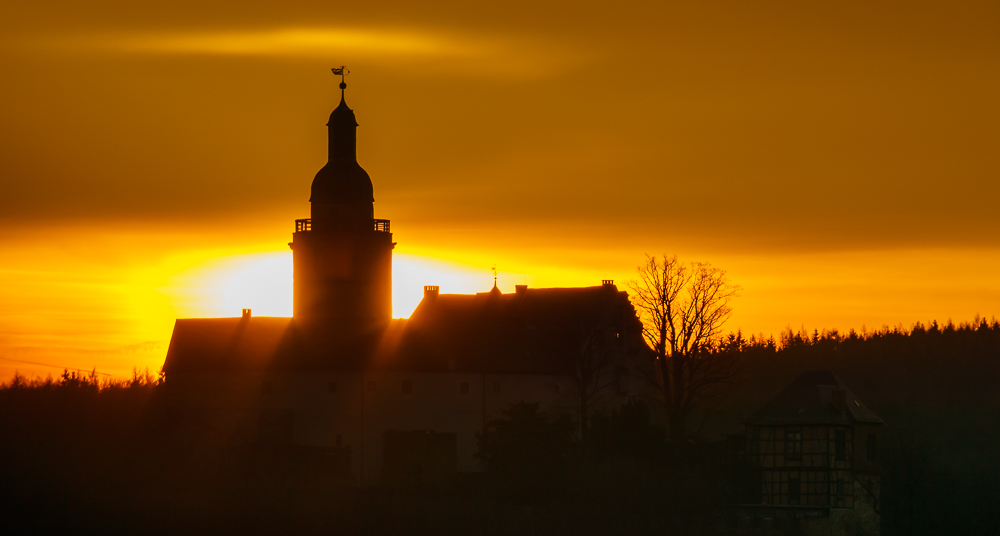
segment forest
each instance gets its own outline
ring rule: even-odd
[[[47,379],[17,377],[0,387],[0,510],[6,527],[22,532],[187,533],[298,533],[335,532],[381,534],[639,534],[652,533],[703,534],[717,532],[733,492],[724,435],[805,370],[831,369],[886,423],[880,446],[882,535],[996,533],[996,505],[1000,503],[1000,394],[1000,322],[978,318],[968,323],[927,324],[850,333],[787,330],[777,338],[731,334],[711,351],[728,353],[739,364],[733,381],[702,408],[689,441],[670,442],[665,430],[652,423],[650,401],[637,400],[609,413],[592,415],[587,433],[580,435],[571,415],[543,415],[535,404],[515,404],[478,437],[483,473],[458,474],[444,486],[356,491],[348,481],[318,477],[299,452],[275,445],[217,445],[203,439],[198,417],[173,411],[163,402],[161,378],[138,370],[128,379],[103,379],[96,373],[69,372]]]

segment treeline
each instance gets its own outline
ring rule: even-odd
[[[743,380],[757,390],[765,388],[765,376],[773,373],[780,374],[773,387],[781,387],[800,371],[808,369],[832,369],[856,392],[870,393],[872,401],[894,400],[900,403],[950,403],[995,404],[998,399],[997,381],[1000,377],[1000,322],[994,319],[977,318],[971,322],[939,324],[935,321],[928,324],[917,323],[909,328],[897,327],[858,332],[851,330],[845,334],[835,330],[794,331],[787,329],[778,338],[757,336],[744,340],[741,334],[729,336],[727,349],[735,349],[741,353],[749,375]]]
[[[958,324],[918,323],[909,328],[898,327],[843,334],[835,330],[809,332],[786,330],[777,339],[758,336],[745,338],[739,333],[728,336],[714,351],[738,353],[741,369],[722,405],[730,414],[726,419],[738,421],[763,404],[804,370],[823,369],[833,370],[876,414],[897,421],[910,411],[925,415],[940,410],[966,411],[968,417],[982,414],[982,410],[1000,407],[1000,326],[996,318],[989,320],[978,318],[972,322]]]
[[[50,533],[89,532],[101,528],[124,532],[137,520],[134,497],[136,490],[128,478],[140,478],[155,461],[145,458],[137,447],[142,434],[147,410],[160,384],[160,379],[147,371],[135,370],[130,378],[114,378],[100,375],[95,371],[88,373],[66,371],[58,378],[27,378],[19,374],[0,387],[0,514],[5,531],[12,533]]]

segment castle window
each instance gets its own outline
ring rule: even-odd
[[[838,461],[842,461],[846,460],[847,443],[846,438],[846,430],[835,430],[835,437],[834,447],[835,459]]]
[[[877,461],[877,439],[875,434],[867,434],[867,458],[869,462],[873,462]]]
[[[469,392],[469,383],[467,382],[462,382],[460,385],[460,393],[463,394],[468,394]]]
[[[627,383],[625,379],[628,375],[628,369],[623,365],[619,365],[615,367],[614,374],[614,379],[615,389],[618,395],[627,395],[628,393]]]
[[[785,434],[785,457],[786,461],[800,461],[802,458],[802,430],[797,428],[795,429],[786,429]]]
[[[412,391],[412,381],[408,380],[404,380],[402,383],[402,393],[405,394],[410,394]]]
[[[376,382],[374,381],[368,381],[367,386],[367,390],[370,392],[375,392],[376,390]]]
[[[800,500],[801,492],[801,483],[799,478],[789,478],[788,483],[788,503],[793,505],[795,504],[799,504]]]
[[[261,385],[261,393],[264,394],[268,394],[272,393],[273,387],[273,386],[271,381],[264,381]]]
[[[329,392],[333,393],[337,392],[337,383],[335,382],[330,382],[328,388]]]

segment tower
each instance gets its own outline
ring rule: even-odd
[[[328,163],[316,174],[311,187],[311,218],[296,220],[296,229],[290,245],[293,251],[293,317],[302,325],[319,332],[348,335],[367,333],[384,326],[391,319],[392,305],[391,286],[393,241],[388,220],[374,220],[372,180],[356,160],[356,130],[358,126],[354,112],[346,105],[345,94],[346,83],[342,79],[340,86],[342,93],[339,106],[331,113],[328,124]],[[346,72],[343,67],[333,72],[343,76]]]

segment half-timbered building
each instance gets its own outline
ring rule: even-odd
[[[832,371],[806,371],[746,421],[744,434],[734,437],[744,467],[739,527],[750,529],[763,527],[801,529],[804,533],[845,534],[863,527],[867,533],[878,528],[874,507],[878,492],[878,440],[883,421],[864,405]]]

